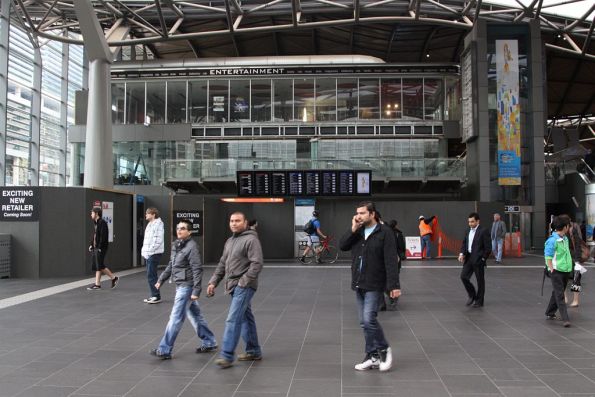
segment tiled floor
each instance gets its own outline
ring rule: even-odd
[[[117,289],[92,292],[79,288],[0,310],[0,396],[143,396],[258,397],[455,396],[595,396],[595,291],[591,280],[595,275],[593,267],[584,277],[583,307],[569,310],[573,327],[565,330],[560,322],[544,320],[544,310],[548,297],[540,297],[541,268],[513,268],[517,265],[541,265],[543,259],[531,257],[507,262],[510,267],[487,269],[486,307],[479,309],[465,307],[466,296],[454,260],[428,262],[437,267],[405,268],[402,273],[403,295],[397,311],[380,313],[380,320],[395,353],[395,367],[388,373],[354,371],[352,366],[363,358],[363,337],[356,318],[354,295],[350,288],[349,271],[345,268],[293,268],[286,266],[265,268],[253,304],[264,355],[264,361],[252,363],[241,362],[226,370],[218,369],[213,363],[216,354],[194,354],[198,340],[187,323],[176,344],[173,360],[159,361],[147,353],[161,338],[171,307],[172,284],[165,284],[162,305],[148,305],[141,303],[148,293],[144,273],[124,276]],[[229,299],[219,287],[214,298],[201,297],[202,308],[217,337],[221,337]],[[37,282],[0,279],[0,297],[5,298],[20,291],[31,292]],[[53,283],[41,280],[37,285],[42,289]],[[210,276],[214,268],[206,268],[205,273]],[[545,295],[552,289],[546,284]]]

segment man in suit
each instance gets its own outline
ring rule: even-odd
[[[491,252],[491,247],[490,230],[480,227],[480,215],[474,212],[469,215],[468,219],[469,229],[465,235],[458,259],[463,265],[462,271],[460,277],[467,291],[469,298],[466,305],[473,305],[473,307],[482,307],[484,303],[485,285],[484,273],[487,259]],[[477,292],[470,280],[472,273],[475,273],[477,284]]]

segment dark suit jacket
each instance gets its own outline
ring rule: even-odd
[[[470,229],[466,230],[460,253],[461,252],[465,256],[465,263],[480,264],[485,264],[491,252],[491,243],[490,230],[479,225],[476,231],[473,239],[471,252],[468,251],[468,238]]]

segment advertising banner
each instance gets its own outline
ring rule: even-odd
[[[406,257],[409,259],[422,259],[421,242],[421,238],[418,236],[405,236],[406,248]]]
[[[113,218],[114,214],[114,206],[113,202],[107,202],[103,201],[101,205],[102,211],[102,217],[106,222],[108,226],[108,240],[110,243],[114,241]]]
[[[514,40],[496,40],[497,115],[498,151],[498,185],[521,185],[521,156],[520,151],[521,145],[520,132],[519,74],[518,51],[518,42]]]
[[[37,188],[23,187],[2,187],[0,190],[0,205],[1,209],[0,216],[0,221],[38,221],[39,217],[39,209],[40,203],[39,196],[39,192]]]

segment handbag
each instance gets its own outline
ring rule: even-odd
[[[580,241],[581,261],[582,262],[586,262],[590,257],[590,250],[586,243],[581,239]]]

